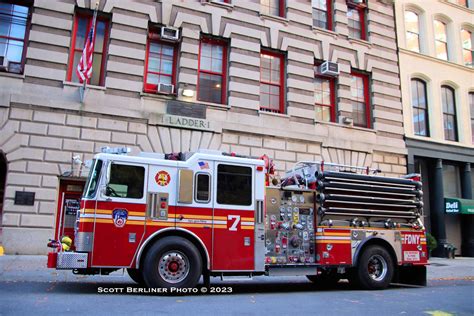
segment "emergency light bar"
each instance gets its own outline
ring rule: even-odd
[[[124,155],[131,152],[131,149],[127,147],[117,147],[113,148],[106,146],[102,147],[101,148],[101,153],[111,154]]]

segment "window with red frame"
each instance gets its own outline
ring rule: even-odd
[[[261,7],[261,13],[275,16],[284,17],[285,15],[285,0],[262,0],[260,1]]]
[[[348,8],[347,15],[348,21],[349,37],[356,39],[367,40],[366,31],[366,24],[365,20],[366,12],[366,3],[355,3],[351,1],[347,1]]]
[[[284,58],[282,54],[265,51],[261,51],[260,68],[260,110],[277,113],[284,113],[284,74],[283,70],[284,66]]]
[[[313,26],[329,30],[332,30],[332,0],[312,0],[312,10],[313,22]]]
[[[9,1],[0,3],[0,71],[4,71],[14,73],[22,73],[23,71],[26,53],[26,46],[28,27],[30,20],[30,5],[33,3],[29,1]]]
[[[198,92],[197,99],[201,101],[214,103],[225,104],[226,94],[227,45],[227,42],[220,40],[206,38],[202,38],[200,45],[199,61],[198,82]]]
[[[163,91],[158,91],[158,85],[161,84],[172,85],[174,88],[176,84],[176,68],[177,48],[174,43],[166,42],[160,40],[160,28],[156,29],[150,29],[148,36],[145,65],[144,91],[150,93],[157,93]],[[168,92],[172,90],[164,90]]]
[[[336,105],[335,90],[335,78],[331,77],[325,76],[318,74],[318,66],[315,67],[314,90],[315,104],[316,116],[316,120],[320,121],[331,122],[335,122],[335,109]]]
[[[105,70],[106,50],[109,33],[109,19],[98,15],[95,27],[94,38],[94,48],[92,72],[92,76],[87,83],[93,85],[104,86],[105,82]],[[82,54],[87,34],[92,26],[93,14],[92,12],[85,13],[83,12],[78,12],[75,16],[73,30],[67,77],[67,81],[79,82],[76,72],[76,69]]]
[[[351,92],[352,114],[353,122],[354,126],[370,128],[371,127],[370,120],[371,117],[370,112],[369,89],[369,75],[353,72],[351,74]]]

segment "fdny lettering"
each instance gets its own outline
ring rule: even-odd
[[[231,222],[231,226],[229,227],[229,231],[237,231],[237,227],[240,222],[240,218],[241,219],[239,215],[228,215],[228,221]]]
[[[406,234],[403,237],[403,244],[416,244],[416,245],[420,243],[420,235],[416,235]]]

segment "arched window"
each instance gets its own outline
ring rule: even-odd
[[[448,48],[447,31],[447,27],[445,23],[438,20],[434,20],[434,24],[435,44],[435,56],[440,59],[448,60]]]
[[[464,65],[469,67],[473,67],[473,61],[474,51],[472,47],[472,32],[468,30],[463,28],[464,29],[461,29],[462,52],[463,56],[463,63]]]
[[[444,130],[445,140],[456,141],[458,140],[457,130],[457,126],[456,109],[455,100],[454,89],[448,86],[441,86],[442,101]]]
[[[411,79],[412,98],[413,118],[414,130],[414,134],[420,136],[429,136],[428,111],[427,97],[426,88],[426,83],[419,79]]]
[[[406,38],[406,48],[411,51],[420,52],[420,31],[419,18],[418,14],[412,11],[405,11],[405,16]]]

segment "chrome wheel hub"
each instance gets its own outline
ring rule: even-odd
[[[189,261],[186,255],[181,252],[177,251],[170,251],[163,254],[160,259],[158,267],[159,273],[162,279],[169,283],[178,283],[182,281],[186,278],[189,273],[190,268]]]
[[[368,265],[368,273],[371,278],[376,281],[382,281],[385,277],[387,274],[388,269],[388,265],[386,261],[382,256],[378,255],[374,255],[369,258]]]

